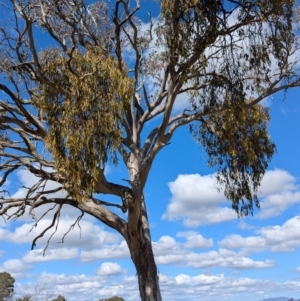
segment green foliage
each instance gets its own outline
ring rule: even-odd
[[[9,273],[5,272],[0,272],[0,301],[6,301],[11,300],[14,290],[14,284],[15,280]]]
[[[228,22],[227,16],[224,20],[222,15],[226,9],[226,2],[206,0],[201,1],[195,0],[161,0],[162,15],[164,16],[166,37],[168,47],[182,57],[189,56],[192,52],[198,50],[199,53],[210,44],[214,42],[218,36],[225,34],[225,30],[226,26],[223,21]],[[278,0],[279,1],[268,0],[264,1],[250,0],[237,2],[238,12],[237,19],[245,25],[236,31],[241,37],[246,38],[254,33],[257,37],[257,28],[265,22],[273,29],[276,29],[276,35],[271,35],[267,41],[273,45],[275,52],[284,54],[284,43],[292,41],[292,26],[294,1]],[[247,32],[246,28],[250,23],[251,32]],[[258,18],[256,23],[251,24],[254,18]]]
[[[64,296],[59,295],[56,299],[52,299],[52,301],[67,301]]]
[[[44,75],[47,79],[46,83],[41,84],[41,94],[36,103],[49,127],[46,142],[47,147],[53,155],[55,166],[59,173],[65,177],[65,187],[72,196],[77,199],[87,199],[91,194],[96,184],[100,171],[110,157],[115,164],[117,159],[115,153],[116,149],[121,141],[123,119],[134,91],[132,82],[127,75],[125,65],[121,70],[117,61],[111,57],[104,54],[100,48],[95,47],[87,50],[85,54],[75,51],[68,57],[64,57],[56,50],[48,50],[41,54],[42,67]]]
[[[15,300],[16,301],[32,301],[32,296],[30,295],[25,295],[24,297],[20,297]]]
[[[195,138],[199,141],[204,147],[209,157],[208,165],[217,167],[218,173],[217,178],[219,183],[225,187],[225,196],[232,201],[233,210],[242,215],[246,215],[253,212],[253,201],[259,208],[259,204],[256,192],[260,184],[262,177],[275,150],[275,145],[270,139],[267,128],[269,120],[268,109],[257,105],[249,108],[247,103],[234,99],[225,103],[219,113],[211,114],[208,118],[203,118],[200,127],[190,126]],[[239,207],[239,201],[243,203]]]
[[[124,299],[122,297],[114,296],[113,297],[105,299],[101,299],[98,301],[124,301]]]
[[[203,111],[198,120],[200,124],[194,122],[190,124],[190,129],[194,136],[195,140],[203,145],[209,157],[208,165],[216,168],[218,182],[224,189],[226,197],[231,200],[233,209],[241,215],[246,215],[253,212],[253,204],[259,205],[257,195],[258,187],[270,160],[275,151],[275,146],[268,134],[269,113],[267,109],[255,103],[260,103],[254,99],[258,96],[262,99],[269,93],[268,88],[272,84],[271,63],[275,61],[283,75],[286,71],[287,61],[289,51],[286,45],[291,45],[294,38],[292,31],[294,1],[281,0],[277,1],[238,1],[239,5],[235,17],[243,25],[232,33],[226,29],[230,27],[231,21],[226,12],[224,1],[161,0],[164,22],[159,29],[160,40],[166,45],[166,55],[170,56],[174,67],[174,73],[179,69],[185,79],[187,85],[195,85],[189,92],[191,106],[194,112]],[[215,53],[218,60],[211,59],[209,53]],[[217,49],[221,49],[222,56],[217,55]],[[244,41],[247,47],[243,46],[240,41]]]

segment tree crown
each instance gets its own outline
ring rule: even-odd
[[[0,301],[7,301],[11,300],[14,290],[14,284],[15,280],[9,273],[5,272],[0,272]]]
[[[299,86],[300,82],[295,53],[299,50],[295,27],[296,23],[295,0],[207,1],[159,0],[161,15],[145,24],[138,17],[143,6],[140,2],[118,1],[111,8],[104,0],[89,4],[79,0],[42,1],[34,0],[24,1],[12,0],[10,7],[4,6],[0,9],[13,11],[14,18],[1,27],[0,54],[0,88],[4,96],[0,101],[0,123],[1,187],[19,168],[25,168],[38,178],[37,183],[28,189],[25,198],[13,199],[3,189],[0,204],[0,215],[17,218],[24,214],[26,205],[30,207],[30,214],[35,217],[34,208],[53,202],[57,209],[49,229],[55,225],[63,205],[68,204],[94,215],[127,238],[127,221],[106,208],[112,205],[124,212],[137,206],[132,201],[137,196],[141,196],[153,162],[160,151],[169,144],[175,131],[180,127],[188,125],[195,140],[203,146],[209,157],[208,164],[217,170],[217,178],[238,214],[252,213],[254,204],[258,205],[257,192],[261,179],[276,148],[267,131],[269,119],[268,109],[261,104],[262,100],[280,91]],[[129,173],[128,185],[108,182],[103,170],[107,162],[117,163],[117,159],[123,161]],[[110,203],[97,198],[99,194],[110,194],[120,198],[120,203]],[[36,38],[39,34],[45,38],[46,47],[37,46]],[[178,106],[179,96],[186,97],[186,107]],[[56,181],[57,188],[48,190],[47,181]],[[63,192],[64,198],[52,197],[56,192]],[[96,203],[98,208],[97,214],[91,209]]]

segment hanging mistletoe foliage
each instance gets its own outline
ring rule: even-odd
[[[275,151],[275,145],[271,140],[268,131],[269,116],[268,109],[257,104],[249,108],[249,102],[244,102],[244,100],[234,99],[235,100],[225,101],[220,111],[212,115],[203,118],[200,127],[192,126],[190,127],[194,135],[194,138],[203,145],[209,157],[208,165],[217,168],[217,179],[219,183],[224,189],[225,196],[232,201],[232,208],[240,215],[247,215],[253,212],[254,203],[259,208],[257,193],[261,180],[270,161]]]
[[[46,145],[53,157],[58,174],[65,178],[64,186],[73,197],[79,200],[90,198],[100,174],[109,158],[113,163],[117,164],[116,149],[122,140],[122,127],[124,115],[128,108],[134,89],[132,81],[127,75],[127,71],[125,67],[120,70],[116,60],[110,56],[104,54],[100,47],[92,47],[83,54],[79,51],[75,51],[67,56],[63,56],[56,50],[49,50],[41,54],[43,76],[47,79],[40,86],[41,93],[36,104],[48,126],[48,133],[46,139]]]

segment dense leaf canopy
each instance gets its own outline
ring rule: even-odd
[[[35,103],[43,118],[49,127],[45,142],[54,159],[56,169],[66,180],[64,186],[72,196],[79,200],[89,198],[94,190],[101,169],[103,170],[109,156],[115,164],[117,161],[116,150],[121,141],[125,115],[130,105],[130,100],[134,94],[133,82],[127,75],[125,65],[120,71],[117,61],[110,56],[104,54],[100,47],[87,48],[87,52],[83,54],[77,51],[65,57],[56,49],[41,52],[41,67],[44,79],[38,87],[40,94]]]
[[[64,296],[59,295],[58,297],[52,300],[53,301],[67,301]]]
[[[9,273],[5,272],[0,272],[0,301],[7,301],[11,300],[14,290],[14,284],[15,280]]]

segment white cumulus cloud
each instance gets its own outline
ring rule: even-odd
[[[255,236],[243,237],[240,235],[234,234],[226,236],[225,238],[218,243],[220,247],[232,250],[240,250],[244,253],[258,252],[262,251],[267,250],[274,252],[289,252],[293,251],[296,247],[300,246],[300,216],[296,216],[286,221],[282,226],[277,225],[264,227],[257,231],[259,235]]]
[[[173,237],[167,236],[162,236],[153,246],[156,262],[161,265],[173,265],[185,267],[202,268],[208,268],[223,267],[243,270],[244,269],[256,269],[274,267],[274,262],[270,260],[256,261],[241,254],[221,247],[218,251],[214,250],[207,252],[195,252],[191,251],[192,242],[188,240],[184,243],[177,242]],[[184,236],[191,237],[195,236],[194,232],[187,232]],[[181,232],[179,236],[183,236]]]
[[[263,261],[256,261],[250,258],[242,256],[241,254],[229,250],[223,249],[219,249],[219,251],[211,251],[202,253],[186,252],[171,252],[167,255],[157,255],[155,256],[157,264],[173,264],[181,266],[186,266],[196,268],[204,268],[223,267],[243,270],[246,269],[252,269],[269,268],[274,266],[274,262],[268,259]]]
[[[226,300],[257,300],[261,299],[261,294],[266,294],[271,295],[274,291],[278,295],[284,294],[293,295],[293,293],[299,292],[300,285],[300,281],[291,281],[281,282],[237,276],[233,277],[222,274],[205,274],[201,273],[193,276],[182,273],[173,275],[159,274],[159,280],[161,288],[163,300],[184,301],[198,301],[200,296],[203,301],[212,301],[220,299]],[[136,276],[118,275],[118,281],[113,280],[114,277],[104,277],[96,272],[96,275],[74,274],[58,274],[43,272],[38,278],[40,285],[46,285],[48,291],[56,292],[53,298],[59,294],[63,295],[68,301],[84,301],[97,300],[110,297],[115,295],[120,296],[129,301],[135,301],[139,299],[138,286],[138,281]],[[17,284],[19,295],[23,292],[35,294],[35,283],[29,283],[24,285]],[[106,263],[110,268],[102,268],[102,271],[111,270],[113,266],[117,267],[117,265],[110,265],[113,263]]]
[[[260,195],[264,197],[267,196],[278,193],[280,191],[282,192],[293,191],[297,189],[296,180],[290,173],[284,170],[276,169],[275,170],[271,170],[267,171],[263,178],[261,182]]]
[[[111,262],[106,262],[102,264],[101,265],[98,270],[97,268],[96,274],[102,276],[110,276],[119,275],[123,273],[124,272],[119,264]]]
[[[188,231],[184,232],[178,232],[176,236],[178,237],[182,237],[186,238],[187,241],[184,243],[184,247],[188,249],[206,248],[214,246],[213,245],[213,240],[212,238],[208,239],[205,238],[200,234],[196,232],[192,231]]]
[[[191,174],[181,174],[172,182],[168,184],[172,196],[165,212],[161,218],[171,220],[182,220],[185,226],[192,227],[196,227],[200,225],[221,223],[227,221],[237,219],[237,215],[231,208],[223,193],[222,189],[218,189],[218,184],[214,174],[207,175]],[[296,183],[296,179],[289,173],[283,170],[275,169],[276,170],[267,171],[262,180],[259,190],[259,194],[261,209],[256,217],[262,219],[276,216],[282,213],[289,207],[300,202],[300,190]]]
[[[84,220],[80,222],[80,228],[76,226],[65,236],[64,243],[70,247],[79,247],[86,250],[109,244],[117,243],[121,240],[121,236],[117,233],[104,230],[102,226],[95,224],[88,220]],[[30,243],[47,227],[51,224],[52,220],[45,218],[40,221],[36,227],[33,227],[34,223],[25,223],[11,231],[10,229],[4,228],[0,229],[0,240],[16,244],[21,244]],[[74,223],[74,219],[69,217],[61,217],[56,233],[53,236],[50,241],[50,248],[52,247],[57,248],[59,242],[61,242],[64,235],[70,228],[70,226]],[[36,242],[38,247],[45,247],[49,236],[53,233],[54,229],[50,229],[47,233]]]
[[[172,193],[172,197],[166,211],[163,216],[163,219],[167,219],[171,220],[182,219],[185,226],[194,227],[204,224],[212,224],[231,220],[237,218],[236,214],[231,208],[225,207],[220,207],[221,203],[224,202],[224,194],[217,189],[217,183],[215,178],[215,174],[202,176],[198,174],[193,174],[189,175],[179,175],[175,181],[169,183],[170,192]]]
[[[26,263],[31,263],[44,262],[56,260],[66,260],[76,258],[78,255],[78,250],[75,248],[61,248],[57,249],[50,249],[46,250],[45,255],[43,255],[43,249],[40,249],[32,250],[28,252],[23,256],[22,261]]]
[[[82,251],[80,254],[80,260],[83,262],[91,262],[97,260],[105,259],[124,258],[129,258],[130,256],[129,252],[128,247],[125,241],[122,241],[120,244],[108,245],[101,247],[97,249],[86,251]]]
[[[31,267],[31,266],[19,259],[11,259],[4,261],[0,266],[0,271],[4,271],[10,273],[13,277],[22,276],[25,271],[33,269]]]

